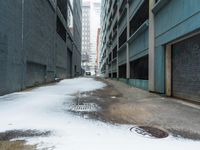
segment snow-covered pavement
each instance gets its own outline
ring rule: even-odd
[[[128,125],[113,125],[98,121],[83,118],[80,116],[74,115],[67,111],[73,102],[74,97],[73,95],[78,92],[83,92],[96,90],[107,86],[103,83],[90,78],[77,78],[73,79],[64,80],[54,85],[41,87],[30,91],[15,93],[0,97],[0,132],[11,130],[37,130],[42,132],[45,131],[51,131],[52,135],[45,137],[37,137],[21,138],[26,140],[28,144],[37,144],[38,149],[46,148],[58,150],[129,150],[136,149],[145,150],[169,150],[190,150],[188,149],[197,150],[200,148],[200,142],[196,141],[175,138],[171,136],[164,139],[155,139],[145,138],[134,133],[129,130],[132,126]]]

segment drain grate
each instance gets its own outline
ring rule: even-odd
[[[71,105],[69,108],[70,111],[79,112],[91,112],[98,111],[99,107],[94,103],[84,103],[82,104],[77,105],[75,104]]]
[[[129,130],[132,132],[134,132],[145,137],[152,138],[165,138],[169,136],[168,132],[162,129],[154,127],[146,126],[140,126],[138,127],[133,127]]]

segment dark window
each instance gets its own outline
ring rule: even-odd
[[[144,56],[138,59],[131,62],[130,65],[130,78],[135,79],[149,80],[148,79],[148,55]]]
[[[109,78],[111,78],[111,73],[109,73]]]
[[[119,78],[126,78],[126,64],[119,66]]]
[[[65,19],[66,21],[67,19],[67,0],[57,0],[57,5],[60,11]]]
[[[110,53],[109,56],[109,62],[113,61],[112,60],[112,53]]]
[[[123,0],[122,4],[121,5],[119,10],[120,14],[121,15],[122,15],[126,8],[127,1],[125,0]]]
[[[127,40],[127,29],[126,27],[120,36],[119,39],[119,47],[121,47]]]
[[[113,78],[117,78],[117,73],[115,73],[117,72],[113,73]]]
[[[113,50],[113,58],[114,60],[117,56],[117,45]]]
[[[66,30],[63,24],[57,15],[57,32],[64,41],[66,41]]]
[[[135,15],[131,20],[130,23],[130,36],[137,31],[137,30],[149,17],[149,5],[148,0],[145,0],[144,2]]]

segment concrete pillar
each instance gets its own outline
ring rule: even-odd
[[[113,78],[113,52],[111,48],[111,78]]]
[[[155,72],[154,74],[155,70],[155,30],[154,19],[154,15],[152,11],[153,5],[154,7],[155,1],[153,0],[149,0],[149,91],[155,91]]]
[[[172,67],[171,69],[172,66],[171,61],[172,63],[171,58],[172,60],[171,55],[172,57],[171,52],[171,46],[169,43],[166,47],[166,52],[165,50],[166,54],[166,94],[167,96],[171,96],[171,86],[172,88],[171,84],[172,78],[171,74],[172,72]]]
[[[108,49],[106,49],[106,75],[105,73],[106,77],[105,75],[106,78],[109,77],[109,72],[108,59],[108,52],[109,54]]]
[[[21,26],[22,24],[21,28],[22,32],[21,40],[22,56],[22,79],[21,90],[25,89],[26,87],[26,71],[27,67],[26,58],[26,52],[24,48],[24,18],[25,4],[25,0],[22,0],[22,12],[21,16],[22,18],[21,22],[22,20]]]
[[[118,56],[119,44],[119,38],[118,25],[117,26],[117,78],[119,78],[119,60]],[[119,6],[117,6],[117,20],[119,20]],[[119,2],[120,1],[116,2],[119,3]]]
[[[129,52],[129,43],[127,42],[126,45],[126,78],[129,79],[130,77],[130,67]],[[127,0],[127,6],[126,4],[127,10],[127,40],[128,41],[130,33],[129,20],[129,3]]]

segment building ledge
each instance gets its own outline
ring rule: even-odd
[[[117,57],[113,59],[112,62],[113,63],[117,61]]]
[[[130,21],[132,19],[140,8],[144,2],[144,0],[141,0],[137,5],[133,12],[130,14],[129,13],[130,17],[129,15]]]
[[[49,2],[51,5],[54,11],[56,10],[56,2],[53,0],[49,0]]]
[[[132,42],[134,40],[142,33],[148,28],[149,24],[149,20],[146,20],[136,31],[129,39],[128,42]]]
[[[124,19],[127,14],[127,10],[126,9],[128,8],[125,8],[122,13],[119,17],[118,24],[119,26],[121,24],[123,19]]]
[[[126,42],[117,50],[120,51],[126,47],[127,42]]]
[[[157,14],[165,5],[171,1],[172,0],[159,0],[152,9],[152,12],[155,14]]]

